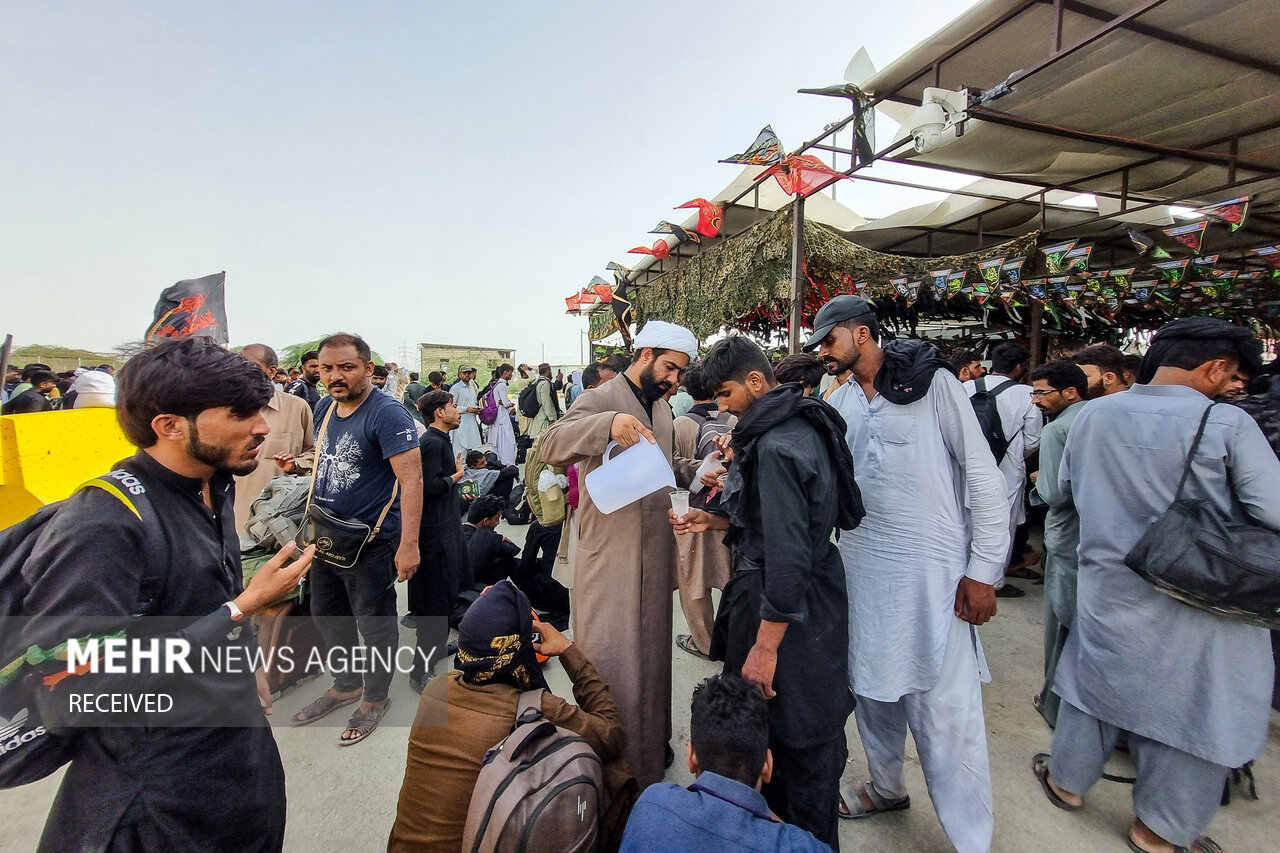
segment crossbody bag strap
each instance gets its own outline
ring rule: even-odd
[[[396,500],[398,495],[398,488],[399,484],[397,480],[393,485],[391,496],[389,500],[382,510],[374,526],[369,538],[371,540],[378,534],[385,519],[389,511]]]
[[[304,516],[311,506],[320,462],[319,455],[324,452],[324,439],[329,421],[336,407],[337,403],[333,401],[327,410],[314,445],[317,457],[314,461],[304,512]]]
[[[1204,432],[1212,409],[1217,401],[1213,401],[1205,410],[1192,443],[1174,499],[1175,503],[1181,499],[1184,488],[1190,474],[1195,455]]]

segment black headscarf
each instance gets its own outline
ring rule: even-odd
[[[1138,384],[1148,384],[1153,379],[1158,368],[1162,366],[1174,341],[1188,339],[1218,340],[1232,343],[1238,354],[1241,368],[1252,376],[1261,370],[1262,342],[1248,329],[1217,318],[1188,317],[1176,319],[1165,325],[1153,336],[1150,346],[1139,367],[1136,378]]]
[[[794,417],[802,418],[813,426],[826,446],[827,454],[837,478],[839,502],[836,524],[840,529],[849,530],[856,528],[866,513],[854,477],[853,459],[845,439],[846,423],[835,409],[821,400],[806,396],[798,383],[783,383],[761,396],[739,420],[732,434],[733,461],[726,479],[725,496],[744,491],[755,480],[756,441],[774,427]],[[733,507],[729,519],[734,526],[744,528],[749,524],[742,501],[729,501]]]
[[[938,369],[942,367],[955,374],[955,369],[942,355],[938,348],[921,340],[903,338],[889,342],[883,347],[884,363],[873,379],[873,388],[893,404],[904,405],[915,402],[925,396]]]
[[[468,609],[459,626],[459,646],[454,666],[461,671],[463,680],[472,684],[505,684],[528,690],[548,687],[536,657],[532,642],[532,609],[526,596],[508,580],[503,580],[485,590]]]

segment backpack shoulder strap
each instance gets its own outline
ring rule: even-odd
[[[986,392],[987,388],[986,387],[985,378],[979,378],[974,380],[975,384],[975,390],[978,392]]]
[[[1013,379],[1007,379],[1005,382],[998,386],[991,392],[993,397],[997,396],[1007,389],[1019,383]]]
[[[162,591],[168,575],[169,556],[162,536],[158,535],[160,521],[153,504],[147,494],[146,487],[133,472],[120,468],[89,480],[77,487],[77,492],[87,489],[96,489],[111,495],[122,503],[142,524],[144,530],[143,543],[143,572],[139,588],[138,602],[135,615],[145,615],[151,612]],[[134,481],[126,487],[123,482],[126,477]]]
[[[516,726],[535,721],[542,718],[541,706],[545,688],[532,689],[521,693],[518,700],[516,718]]]

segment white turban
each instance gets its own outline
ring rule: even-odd
[[[633,342],[636,350],[647,347],[676,350],[687,354],[691,362],[698,358],[698,339],[690,330],[675,324],[658,320],[650,320],[636,335]]]

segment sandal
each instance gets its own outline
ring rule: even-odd
[[[709,656],[698,649],[692,638],[692,634],[680,634],[676,636],[675,643],[678,648],[693,655],[703,659],[710,660]]]
[[[1017,569],[1006,571],[1005,576],[1008,578],[1022,579],[1035,581],[1044,579],[1040,573],[1028,567],[1023,567]]]
[[[355,732],[357,736],[350,738],[343,738],[340,734],[339,745],[348,746],[359,742],[368,737],[375,730],[391,704],[391,700],[389,696],[379,705],[375,704],[368,712],[356,711],[348,721],[348,727],[343,731],[343,735],[351,731]]]
[[[326,716],[338,708],[360,701],[362,693],[357,693],[349,698],[342,698],[334,696],[331,692],[327,691],[316,700],[303,708],[291,717],[291,725],[296,726],[307,725]]]
[[[1058,795],[1048,781],[1050,754],[1041,753],[1034,756],[1032,765],[1033,771],[1039,781],[1044,792],[1051,803],[1061,809],[1068,811],[1078,811],[1083,806],[1070,804]]]
[[[1221,846],[1207,836],[1200,836],[1192,842],[1191,846],[1187,847],[1177,846],[1173,847],[1173,853],[1223,853]],[[1152,853],[1139,845],[1131,837],[1127,837],[1128,847],[1134,853]]]
[[[910,796],[895,800],[888,800],[877,793],[872,782],[868,781],[860,786],[872,805],[870,809],[866,808],[863,798],[853,786],[846,786],[841,789],[840,800],[839,818],[850,820],[862,819],[875,814],[904,810],[910,808]],[[856,804],[857,811],[850,807],[850,803]]]

